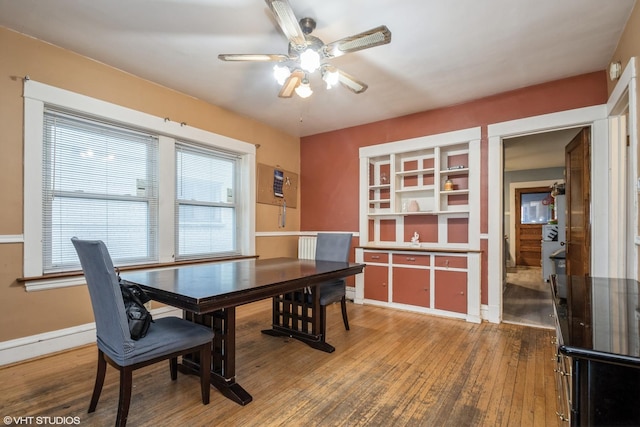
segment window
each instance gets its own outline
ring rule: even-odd
[[[552,218],[552,209],[553,199],[551,196],[550,192],[542,192],[538,193],[521,193],[521,224],[547,224]]]
[[[237,253],[236,236],[235,178],[237,157],[180,143],[176,148],[176,212],[177,258],[192,258]]]
[[[151,135],[94,121],[52,110],[45,110],[43,136],[43,258],[44,273],[78,268],[79,262],[70,240],[74,235],[86,239],[99,239],[105,241],[115,264],[149,263],[157,260],[157,163],[158,139]]]
[[[42,277],[47,273],[79,270],[80,266],[70,241],[72,236],[105,240],[116,265],[169,263],[178,259],[213,257],[234,254],[252,256],[255,252],[255,146],[251,144],[30,80],[24,80],[24,278],[27,291],[85,284],[82,277]]]

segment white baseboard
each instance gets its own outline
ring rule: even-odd
[[[352,300],[352,302],[355,298],[355,287],[346,286],[346,299]]]
[[[96,337],[95,322],[82,325],[30,336],[8,341],[0,342],[0,366],[6,365],[31,359],[53,353],[93,343],[96,341]],[[151,311],[153,318],[159,318],[171,316],[182,317],[182,311],[172,307],[162,307]]]
[[[501,323],[499,307],[495,306],[487,305],[481,305],[481,318],[491,323]]]

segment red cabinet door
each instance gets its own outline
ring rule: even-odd
[[[467,272],[442,270],[436,270],[434,278],[435,282],[435,286],[434,305],[437,309],[462,313],[467,313]]]
[[[392,301],[394,302],[430,308],[430,271],[426,269],[421,269],[394,267],[392,271],[393,275],[393,282]]]
[[[364,298],[388,302],[388,267],[372,265],[367,265],[364,272]]]

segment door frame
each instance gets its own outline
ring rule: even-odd
[[[638,205],[638,192],[640,188],[638,142],[640,130],[638,102],[638,92],[637,77],[638,61],[637,57],[631,57],[612,92],[607,103],[607,108],[610,131],[609,137],[613,162],[616,166],[611,168],[611,187],[621,189],[611,196],[612,213],[610,225],[610,235],[627,236],[627,239],[616,239],[611,244],[609,255],[610,273],[612,277],[622,277],[638,280],[640,276],[638,255],[640,242],[640,229]],[[627,132],[629,137],[627,147]]]
[[[509,229],[508,237],[509,235],[509,251],[510,259],[516,260],[515,227],[516,229],[515,212],[516,207],[515,202],[515,195],[516,189],[525,188],[541,187],[546,186],[550,187],[556,183],[564,183],[564,179],[555,179],[551,180],[529,181],[513,182],[509,184],[509,221],[508,225]],[[515,267],[516,262],[508,264],[509,267]]]
[[[609,161],[602,161],[609,158],[608,144],[601,141],[609,141],[607,104],[594,106],[492,124],[488,125],[488,180],[487,197],[493,202],[488,204],[488,227],[487,244],[488,304],[482,306],[482,317],[491,322],[498,323],[502,322],[502,295],[504,271],[503,174],[504,169],[503,146],[503,139],[508,138],[569,128],[590,126],[592,133],[591,137],[592,145],[591,170],[592,174],[591,186],[592,204],[591,218],[592,222],[592,242],[599,241],[608,242],[608,175]],[[599,247],[607,251],[607,256],[594,257],[592,253],[592,274],[596,275],[607,274],[608,248]]]

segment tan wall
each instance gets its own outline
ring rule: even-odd
[[[299,139],[258,122],[235,114],[197,99],[166,88],[65,50],[0,27],[0,183],[0,235],[21,235],[23,231],[23,115],[22,79],[26,74],[33,80],[93,97],[160,117],[170,117],[173,121],[185,122],[191,126],[251,143],[260,144],[257,154],[257,162],[279,166],[287,170],[299,173]],[[15,279],[22,276],[23,245],[19,243],[0,243],[0,341],[3,341],[92,322],[93,318],[87,292],[84,286],[27,293]],[[256,242],[257,254],[264,258],[296,255],[296,236],[274,238],[268,237],[258,238]],[[257,232],[269,232],[284,231],[277,226],[278,207],[257,204]],[[286,231],[299,231],[299,209],[288,209]]]
[[[636,2],[636,3],[610,62],[621,62],[623,71],[631,57],[640,57],[640,2]],[[616,82],[612,82],[609,80],[608,84],[609,94],[613,89]]]

